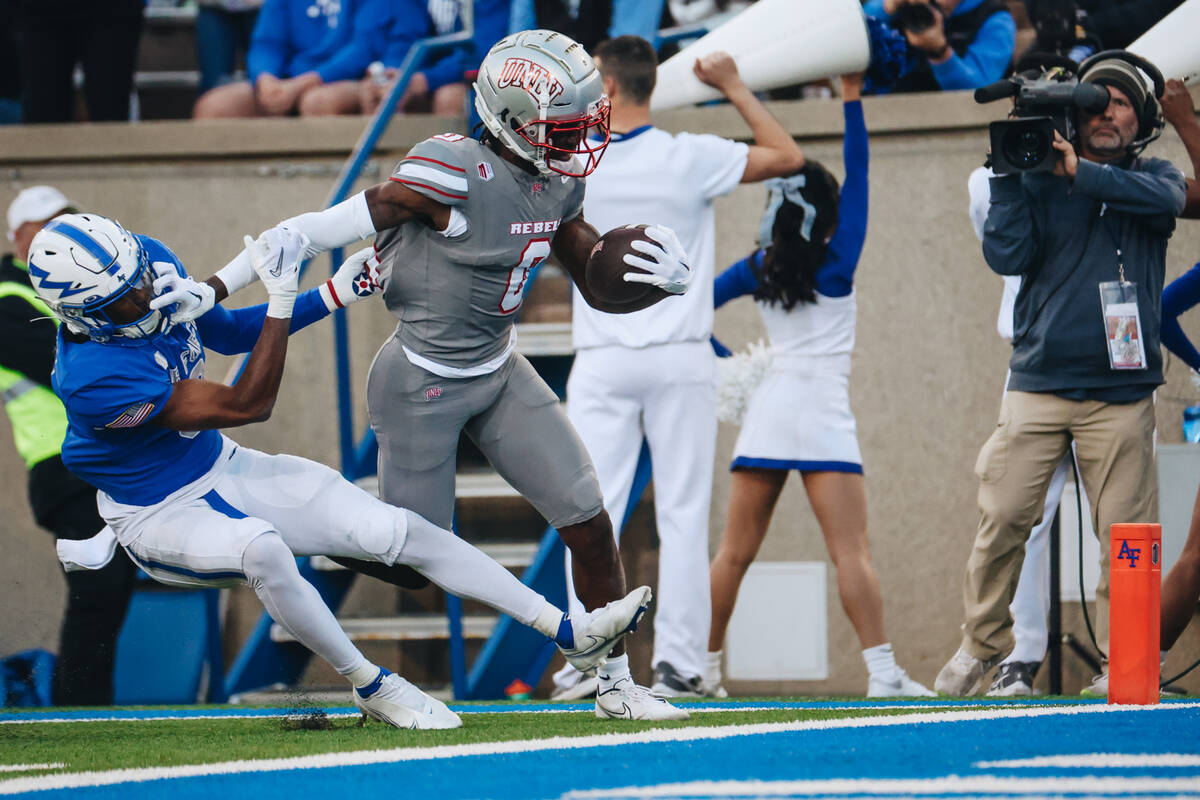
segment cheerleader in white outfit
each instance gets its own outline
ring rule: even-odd
[[[860,77],[842,78],[845,123],[844,152],[846,183],[840,195],[837,180],[820,164],[810,161],[796,175],[767,182],[770,194],[759,240],[766,247],[728,268],[715,282],[715,305],[749,293],[756,299],[770,339],[772,363],[767,376],[751,396],[735,451],[727,520],[711,570],[712,614],[705,685],[719,687],[721,652],[741,581],[758,552],[789,471],[799,471],[836,570],[840,600],[859,637],[869,674],[869,696],[928,696],[934,694],[908,676],[896,663],[884,629],[880,587],[869,557],[863,472],[854,416],[849,406],[848,383],[855,333],[856,306],[853,277],[866,234],[868,189],[868,138],[859,97]]]

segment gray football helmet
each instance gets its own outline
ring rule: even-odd
[[[510,35],[494,45],[482,61],[475,84],[475,108],[487,130],[506,147],[546,176],[553,173],[583,178],[596,168],[609,141],[609,100],[603,92],[601,76],[588,52],[578,43],[561,33],[545,30],[527,30]]]

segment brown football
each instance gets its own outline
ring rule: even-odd
[[[593,295],[604,302],[621,305],[621,311],[632,311],[647,307],[671,295],[661,289],[648,284],[624,281],[623,275],[628,272],[646,272],[640,268],[624,263],[624,256],[629,253],[648,258],[631,247],[632,242],[639,239],[653,242],[645,233],[646,225],[628,225],[613,229],[600,237],[589,255],[585,268],[585,276],[588,287]]]

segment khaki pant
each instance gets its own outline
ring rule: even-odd
[[[1155,421],[1153,396],[1131,404],[1067,400],[1051,394],[1008,391],[1003,401],[998,425],[980,452],[975,469],[980,482],[978,497],[981,519],[963,583],[965,615],[963,646],[975,657],[986,661],[1005,657],[1014,646],[1010,607],[1023,563],[1025,540],[1042,515],[1043,503],[1052,474],[1074,439],[1081,478],[1091,504],[1092,524],[1100,540],[1101,568],[1093,626],[1101,649],[1108,652],[1108,571],[1110,526],[1115,523],[1157,521],[1157,478],[1155,466]]]

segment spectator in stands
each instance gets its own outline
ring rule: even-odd
[[[1024,276],[1015,304],[1011,376],[997,425],[978,457],[980,522],[963,585],[965,620],[961,646],[939,673],[934,688],[949,695],[965,695],[1014,648],[1010,605],[1024,557],[1025,539],[1039,519],[1050,477],[1074,440],[1082,479],[1091,500],[1093,528],[1101,538],[1101,577],[1097,592],[1096,634],[1101,651],[1108,649],[1107,533],[1112,523],[1157,519],[1157,484],[1154,463],[1155,422],[1153,392],[1162,381],[1158,314],[1165,271],[1166,244],[1185,201],[1186,185],[1182,173],[1166,160],[1138,157],[1160,113],[1148,76],[1126,59],[1110,57],[1089,64],[1080,80],[1106,86],[1112,98],[1105,110],[1095,114],[1080,112],[1076,140],[1055,139],[1056,170],[991,177],[990,208],[984,230],[983,251],[990,268],[999,274]],[[1092,682],[1093,693],[1107,692],[1106,672]],[[1115,291],[1106,306],[1104,284]],[[1136,316],[1121,310],[1136,302]]]
[[[368,74],[359,79],[336,82],[311,90],[308,99],[311,114],[373,114],[393,87],[404,60],[415,42],[426,37],[449,34],[462,28],[459,0],[393,0],[390,20],[378,22],[388,30],[386,47],[379,62],[381,72],[373,63]],[[509,0],[476,0],[473,12],[474,37],[472,47],[441,54],[428,66],[413,74],[397,107],[403,113],[431,112],[435,114],[461,116],[465,108],[467,88],[464,76],[468,69],[475,69],[491,46],[504,37],[509,15]]]
[[[199,91],[203,93],[233,81],[238,51],[247,54],[262,0],[198,0],[196,23],[196,43],[200,80]]]
[[[57,335],[57,321],[30,285],[27,262],[30,245],[36,233],[55,216],[73,211],[67,198],[54,187],[36,186],[23,190],[8,207],[7,220],[14,251],[0,258],[0,385],[17,452],[28,468],[28,499],[37,524],[61,539],[78,540],[91,538],[105,526],[97,511],[96,490],[65,469],[60,453],[67,426],[64,407],[50,387]],[[100,569],[66,572],[68,592],[53,683],[52,702],[56,705],[111,705],[113,700],[113,673],[116,642],[132,593],[136,569],[119,547],[107,565]]]
[[[1015,21],[1002,0],[942,0],[934,4],[922,0],[867,0],[864,5],[864,13],[888,19],[894,27],[903,32],[909,44],[909,58],[905,73],[890,91],[928,91],[973,89],[996,81],[1003,77],[1013,57],[1016,31]],[[918,24],[932,19],[927,28]]]
[[[21,106],[20,102],[21,92],[19,42],[15,28],[16,17],[11,3],[0,3],[0,124],[15,124],[21,122]]]
[[[1181,4],[1182,0],[1085,0],[1079,4],[1083,13],[1081,21],[1085,31],[1098,39],[1102,49],[1120,49],[1125,48]]]
[[[330,82],[357,78],[382,51],[387,30],[378,25],[378,20],[389,18],[390,0],[265,0],[258,17],[247,58],[249,80],[232,83],[212,89],[198,99],[194,111],[196,119],[209,118],[302,115],[324,112],[323,108],[309,108],[307,99],[312,90]]]
[[[75,119],[74,71],[77,64],[82,66],[84,77],[83,90],[88,121],[121,121],[129,119],[131,93],[143,18],[143,0],[112,0],[102,3],[95,0],[15,0],[18,35],[20,40],[23,121],[27,123],[51,123],[70,122]]]
[[[582,44],[588,52],[594,52],[595,47],[602,41],[624,35],[633,35],[655,43],[663,12],[664,0],[512,0],[508,29],[509,33],[536,28],[548,29],[564,33]]]

